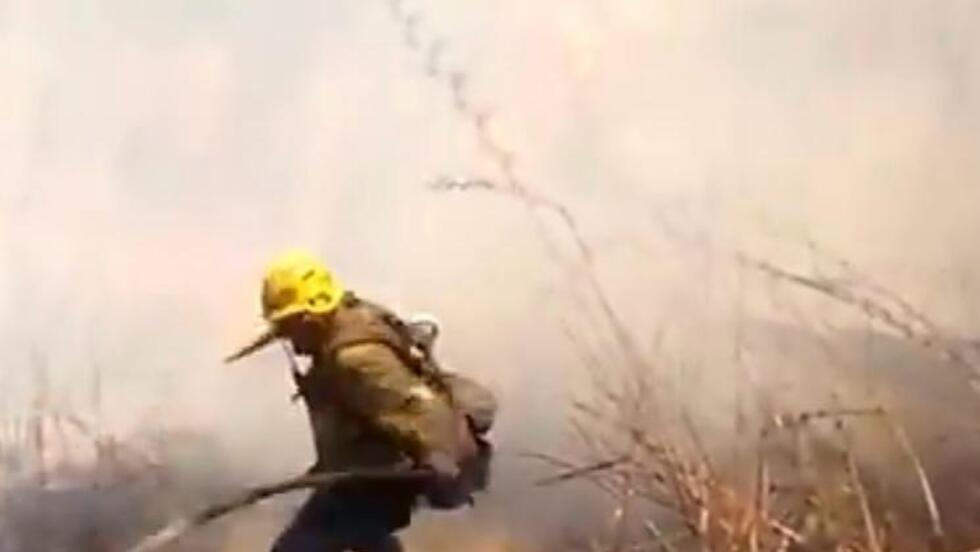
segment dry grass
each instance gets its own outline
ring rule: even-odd
[[[886,521],[894,517],[867,486],[850,442],[853,437],[847,418],[868,417],[892,427],[896,422],[880,408],[847,411],[806,413],[777,417],[758,437],[751,474],[716,466],[689,435],[675,438],[637,426],[635,418],[600,438],[593,432],[589,447],[593,456],[617,455],[615,459],[580,464],[548,456],[537,457],[561,470],[556,476],[540,482],[543,486],[578,478],[589,479],[615,503],[610,533],[594,538],[590,550],[624,551],[641,549],[733,551],[832,550],[865,551],[916,550],[928,543],[939,551],[943,536],[940,519],[924,476],[924,496],[936,535],[906,534]],[[829,424],[840,439],[832,448],[812,431],[817,424]],[[608,428],[613,420],[596,418],[594,410],[582,411],[583,427]],[[806,447],[817,444],[828,448],[816,459]],[[914,453],[910,458],[916,466],[921,465]]]
[[[590,536],[579,547],[592,551],[664,550],[741,551],[833,550],[837,551],[950,550],[950,545],[926,468],[897,416],[879,406],[770,413],[754,431],[742,435],[733,448],[749,449],[749,455],[707,446],[687,411],[669,411],[670,400],[660,395],[654,360],[630,364],[617,371],[596,361],[600,356],[572,336],[593,384],[586,400],[575,403],[572,427],[581,452],[575,457],[536,455],[558,471],[540,484],[549,485],[576,479],[588,480],[608,497],[612,514],[604,534]],[[865,281],[809,277],[739,253],[734,256],[737,262],[775,280],[818,293],[856,311],[919,346],[936,352],[949,368],[960,369],[965,384],[980,373],[974,355],[903,299]],[[868,473],[874,463],[864,462],[856,444],[871,431],[884,432],[917,484],[920,495],[915,504],[895,503],[880,488],[881,474]],[[772,408],[774,401],[757,389],[760,407]]]
[[[531,209],[554,210],[575,249],[561,261],[581,276],[602,317],[588,320],[590,334],[613,337],[599,348],[569,329],[570,344],[591,377],[591,395],[573,405],[572,429],[582,453],[575,457],[535,455],[558,471],[541,485],[580,479],[593,483],[613,503],[606,532],[582,539],[578,547],[592,551],[662,550],[743,551],[826,550],[879,552],[891,550],[949,550],[940,510],[923,462],[897,417],[880,406],[771,413],[754,434],[742,435],[742,446],[751,442],[751,461],[730,462],[740,451],[709,451],[687,412],[666,412],[656,379],[658,360],[641,355],[619,312],[611,304],[594,269],[592,253],[574,218],[558,201],[540,201],[524,187],[499,186],[485,180],[444,182],[443,189],[476,190],[514,197]],[[908,301],[861,274],[845,261],[831,258],[835,273],[802,274],[737,250],[726,255],[734,265],[761,274],[772,282],[818,294],[921,348],[936,353],[939,369],[954,369],[966,384],[976,385],[980,370],[977,347],[970,341],[954,337]],[[868,474],[855,444],[870,423],[887,432],[917,482],[920,495],[916,505],[890,503],[877,486],[878,474]],[[756,388],[759,410],[772,410],[773,399]],[[540,237],[546,246],[554,243],[554,235],[539,225]],[[926,517],[926,524],[908,515],[909,510]]]

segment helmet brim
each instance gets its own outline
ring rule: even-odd
[[[328,301],[309,304],[294,303],[272,311],[264,313],[264,318],[271,324],[275,325],[286,319],[299,314],[310,314],[319,315],[328,314],[336,310],[343,301],[344,293],[340,293],[331,297]]]

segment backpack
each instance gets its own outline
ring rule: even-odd
[[[417,316],[407,321],[386,308],[359,299],[364,306],[369,307],[398,338],[396,347],[398,355],[423,378],[447,394],[455,407],[466,417],[469,426],[475,437],[485,437],[494,424],[498,407],[498,403],[492,391],[472,378],[456,373],[444,370],[435,357],[434,347],[439,331],[438,323],[431,316]]]
[[[348,317],[350,331],[336,336],[329,348],[336,350],[343,346],[364,342],[386,343],[410,367],[431,386],[446,394],[453,408],[461,415],[460,439],[467,441],[466,449],[473,449],[473,454],[459,460],[460,475],[453,488],[429,492],[425,495],[430,506],[439,509],[452,509],[473,502],[473,493],[485,490],[489,483],[493,447],[487,436],[494,423],[498,408],[496,397],[488,388],[467,376],[443,370],[433,354],[434,341],[438,334],[438,323],[433,320],[404,320],[390,310],[348,293],[342,304]]]
[[[462,460],[460,467],[460,476],[452,489],[442,489],[437,493],[431,492],[426,495],[429,506],[438,509],[452,509],[465,504],[473,504],[472,493],[486,490],[490,479],[490,466],[494,450],[487,436],[494,423],[498,409],[498,403],[494,394],[488,388],[471,378],[460,374],[443,370],[433,352],[435,340],[439,332],[438,323],[431,317],[418,317],[414,320],[405,321],[396,317],[392,322],[409,344],[411,354],[416,360],[417,369],[436,381],[448,395],[453,405],[465,418],[466,430],[477,448],[474,454]]]

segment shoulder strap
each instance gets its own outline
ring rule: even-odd
[[[435,390],[442,393],[455,406],[456,400],[451,386],[445,381],[435,359],[422,357],[413,352],[412,341],[405,322],[392,311],[382,306],[362,299],[348,292],[334,316],[331,333],[325,351],[329,358],[333,358],[341,348],[366,343],[379,343],[387,346],[398,356],[400,360]]]
[[[344,347],[361,343],[376,342],[388,345],[397,350],[403,346],[399,335],[386,322],[381,314],[371,305],[348,293],[333,317],[327,342],[327,352],[332,355],[338,350]]]

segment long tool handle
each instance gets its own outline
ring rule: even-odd
[[[344,481],[396,481],[415,480],[422,481],[432,477],[431,471],[425,470],[383,469],[385,470],[367,470],[332,472],[305,475],[268,485],[251,488],[232,498],[212,505],[189,517],[177,519],[158,531],[144,538],[134,546],[127,549],[126,552],[150,552],[174,542],[191,529],[207,524],[234,511],[254,504],[272,496],[306,488],[326,488]]]

